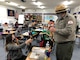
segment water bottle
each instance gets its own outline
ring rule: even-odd
[[[49,41],[47,41],[46,46],[46,50],[49,50]]]

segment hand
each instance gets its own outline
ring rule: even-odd
[[[40,35],[44,34],[42,33],[41,31]]]
[[[54,33],[56,30],[56,28],[53,28]]]
[[[55,32],[56,30],[56,28],[52,27],[51,26],[49,30],[52,32]]]
[[[27,44],[28,44],[32,42],[32,39],[29,39],[24,42]]]
[[[14,40],[16,38],[15,35],[12,34],[12,40]]]

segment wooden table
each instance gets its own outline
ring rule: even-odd
[[[15,28],[8,28],[7,30],[11,31],[15,31]]]
[[[30,52],[27,57],[26,60],[36,60],[31,58],[30,57],[30,56],[32,52]],[[50,56],[47,60],[51,60]],[[39,47],[39,48],[44,49],[46,48]],[[31,48],[34,49],[36,47]]]
[[[6,34],[12,34],[16,32],[17,31],[12,31],[8,32],[4,32],[1,34],[6,35],[4,34],[8,35]]]

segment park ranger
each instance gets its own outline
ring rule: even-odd
[[[61,4],[57,6],[56,7],[55,11],[58,17],[57,21],[56,22],[54,29],[53,27],[54,35],[54,39],[57,44],[56,51],[56,56],[57,60],[71,60],[73,49],[75,41],[75,34],[76,26],[76,22],[74,16],[68,13],[67,12],[67,7],[66,9],[65,5]]]

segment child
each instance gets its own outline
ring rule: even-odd
[[[6,41],[6,51],[8,52],[7,56],[7,60],[25,60],[26,57],[23,55],[21,48],[22,48],[26,45],[30,44],[32,41],[32,39],[29,39],[24,42],[25,43],[19,44],[18,45],[18,41],[17,39],[15,43],[14,41],[15,37],[13,35],[9,34],[8,36],[7,34]]]

